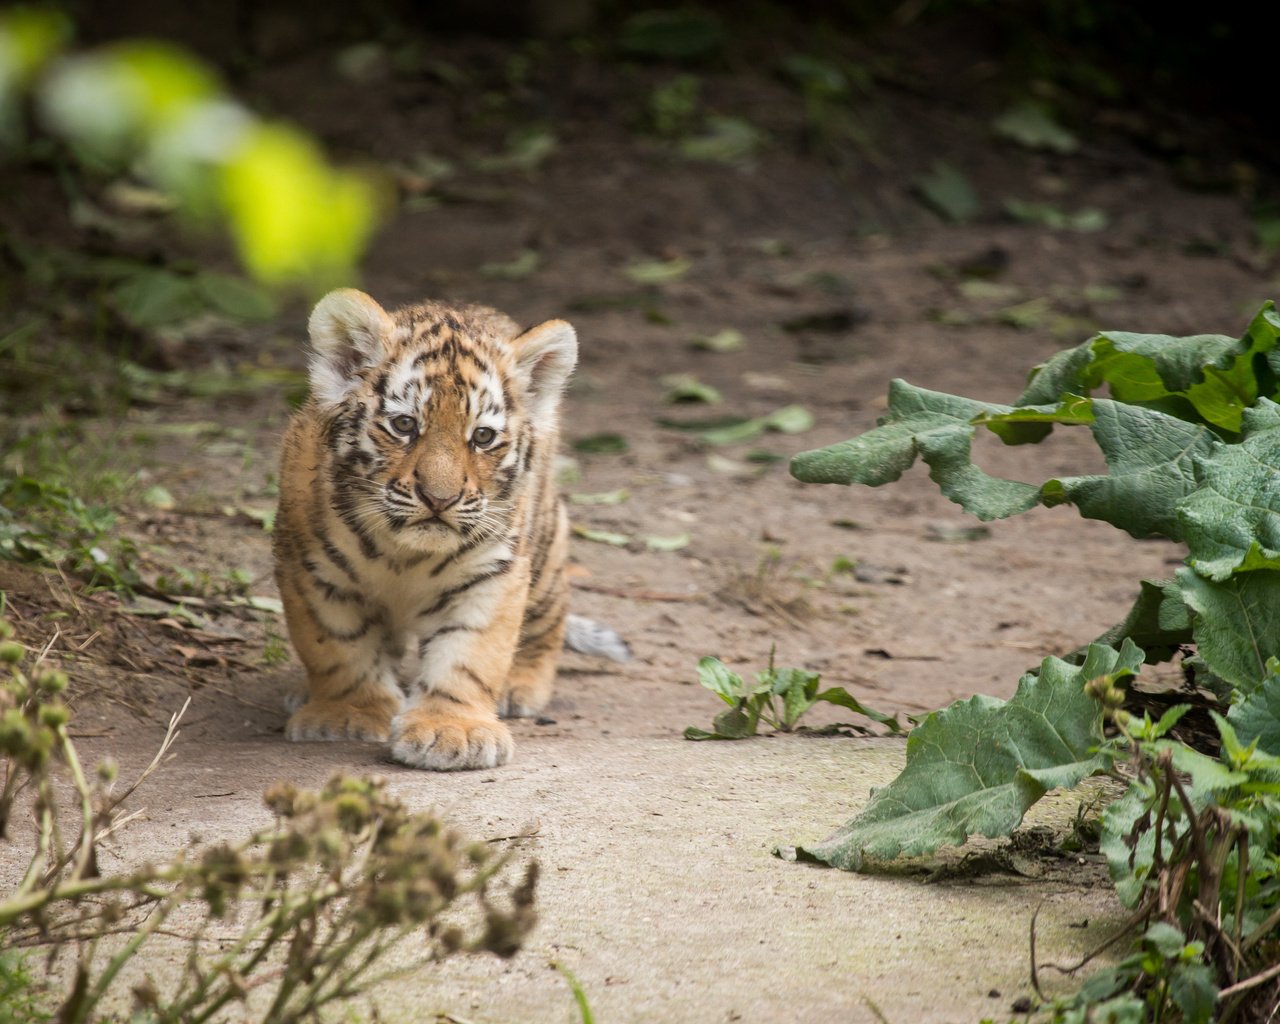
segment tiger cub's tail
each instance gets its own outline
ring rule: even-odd
[[[604,657],[620,663],[630,661],[631,651],[625,640],[615,631],[592,620],[575,614],[568,614],[565,647],[583,654]]]

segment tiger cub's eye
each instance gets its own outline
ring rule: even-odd
[[[475,445],[480,448],[485,448],[492,444],[496,438],[497,434],[493,428],[483,426],[478,428],[473,432],[472,440]]]
[[[417,419],[411,415],[403,414],[392,418],[390,421],[390,427],[396,433],[405,436],[411,435],[416,431],[418,424]]]

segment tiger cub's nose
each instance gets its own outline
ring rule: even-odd
[[[462,489],[450,496],[436,494],[419,484],[415,484],[415,489],[418,497],[432,512],[438,514],[446,510],[459,502],[463,495]]]

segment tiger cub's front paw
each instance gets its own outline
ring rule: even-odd
[[[359,705],[344,702],[311,700],[299,707],[291,716],[286,725],[286,737],[292,741],[353,739],[378,742],[385,741],[391,736],[392,720],[399,707],[391,700]]]
[[[462,713],[450,706],[432,705],[408,709],[396,718],[392,726],[391,755],[395,760],[410,766],[441,771],[491,768],[509,762],[514,752],[514,744],[509,730],[505,724],[482,713]]]

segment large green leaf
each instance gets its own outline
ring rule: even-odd
[[[1257,740],[1259,749],[1280,757],[1280,675],[1272,671],[1248,697],[1231,707],[1228,713],[1228,720],[1235,729],[1238,739],[1245,745]]]
[[[1193,634],[1199,654],[1211,670],[1246,696],[1256,690],[1268,674],[1267,660],[1280,654],[1280,570],[1259,570],[1238,574],[1225,581],[1208,580],[1189,567],[1178,570],[1177,579],[1184,602],[1194,613],[1192,620]]]
[[[1107,521],[1137,537],[1163,536],[1179,540],[1182,532],[1175,511],[1176,504],[1195,489],[1195,457],[1211,453],[1215,435],[1207,426],[1191,423],[1152,409],[1101,399],[1093,401],[1094,422],[1089,426],[1111,470],[1108,474],[1061,478],[1047,481],[1041,490],[1041,499],[1046,506],[1073,503],[1084,517]]]
[[[948,497],[982,520],[1003,518],[1026,511],[1038,504],[1038,489],[1034,485],[992,477],[972,464],[970,456],[975,417],[985,414],[1007,414],[1012,408],[921,389],[899,379],[890,384],[888,412],[878,427],[858,437],[820,449],[799,454],[791,462],[792,475],[805,482],[856,483],[877,486],[897,480],[919,457],[930,467],[930,476]]]
[[[1232,433],[1240,430],[1242,413],[1260,397],[1274,393],[1277,371],[1277,342],[1280,338],[1280,317],[1271,303],[1265,304],[1239,340],[1221,335],[1170,336],[1119,332],[1103,332],[1081,346],[1059,353],[1034,371],[1017,406],[1053,403],[1066,393],[1084,395],[1106,383],[1115,401],[1153,405],[1181,418],[1205,422]]]
[[[919,458],[929,466],[930,475],[945,495],[981,520],[1005,518],[1044,505],[1075,504],[1083,516],[1108,521],[1138,537],[1181,535],[1175,505],[1196,488],[1194,457],[1210,452],[1216,436],[1211,429],[1152,409],[1103,399],[1091,400],[1065,394],[1057,404],[1015,408],[930,391],[896,380],[890,384],[889,411],[876,428],[852,439],[794,457],[791,472],[802,481],[878,486],[895,481]],[[1042,487],[989,475],[971,462],[972,437],[977,425],[986,426],[1010,444],[1039,440],[1056,423],[1088,425],[1109,465],[1110,473],[1048,480]]]
[[[1245,411],[1242,423],[1244,438],[1239,444],[1215,443],[1207,454],[1195,458],[1194,468],[1199,487],[1183,500],[1177,511],[1190,551],[1190,563],[1202,576],[1221,581],[1240,571],[1280,568],[1280,406],[1264,398],[1257,407]]]
[[[1097,750],[1101,741],[1101,706],[1085,692],[1085,682],[1100,676],[1124,677],[1134,674],[1143,662],[1143,652],[1127,639],[1120,650],[1092,644],[1083,665],[1073,666],[1057,658],[1045,658],[1038,673],[1025,675],[1009,702],[979,695],[930,715],[908,738],[906,767],[897,779],[873,795],[865,810],[820,844],[798,848],[796,857],[859,871],[866,860],[925,854],[945,845],[962,843],[971,835],[1001,836],[1017,827],[1027,809],[1051,788],[1070,787],[1110,766],[1110,756]]]

